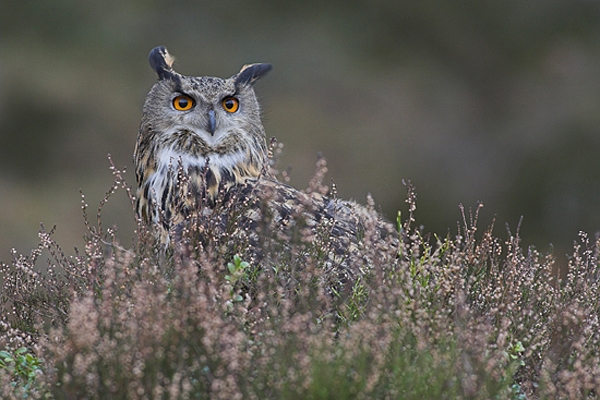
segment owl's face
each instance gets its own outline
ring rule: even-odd
[[[196,187],[204,187],[213,198],[221,186],[243,182],[249,178],[255,178],[261,173],[267,154],[264,129],[260,117],[260,108],[253,89],[253,83],[271,69],[270,64],[253,64],[244,66],[238,74],[226,79],[204,76],[194,77],[181,75],[172,69],[172,59],[164,47],[158,47],[151,51],[149,60],[159,79],[149,92],[143,110],[143,115],[134,155],[140,202],[140,208],[149,207],[149,199],[154,195],[166,203],[179,184],[172,170],[182,168],[190,177],[189,181]]]
[[[172,60],[164,48],[156,48],[151,54],[150,62],[160,79],[152,88],[145,102],[141,130],[151,136],[157,143],[157,151],[177,153],[212,159],[214,163],[223,156],[236,157],[241,153],[252,149],[255,157],[264,149],[265,135],[260,116],[260,108],[253,89],[253,83],[271,69],[269,64],[254,64],[246,66],[237,74],[227,79],[203,76],[197,77],[184,76],[173,71],[171,66]]]
[[[235,141],[244,141],[246,136],[251,136],[258,133],[256,127],[261,125],[258,104],[252,88],[247,85],[236,85],[233,78],[225,79],[210,77],[186,77],[182,76],[177,79],[164,79],[155,84],[148,97],[144,110],[145,116],[152,124],[153,130],[161,132],[160,141],[168,142],[184,133],[203,143],[203,148],[206,153],[214,152],[224,143]]]

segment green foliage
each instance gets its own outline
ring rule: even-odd
[[[243,297],[239,291],[239,287],[244,284],[248,284],[248,280],[251,278],[249,274],[251,273],[250,268],[250,264],[242,260],[240,256],[236,254],[233,258],[233,262],[228,262],[227,267],[229,273],[225,275],[225,279],[231,286],[230,294],[232,302],[239,302],[243,301]]]
[[[0,370],[5,370],[9,375],[11,379],[10,385],[16,390],[19,389],[24,393],[23,398],[26,398],[29,391],[35,387],[36,379],[42,372],[42,365],[41,360],[29,352],[26,347],[21,347],[14,351],[6,350],[0,351]]]

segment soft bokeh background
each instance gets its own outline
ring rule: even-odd
[[[497,218],[496,232],[502,236],[507,222],[514,231],[521,215],[524,219],[521,231],[525,243],[547,252],[552,242],[559,257],[568,252],[580,229],[593,233],[600,230],[600,18],[600,3],[592,0],[434,0],[412,1],[359,0],[286,2],[271,0],[245,1],[133,1],[129,0],[86,2],[71,0],[31,1],[2,0],[0,10],[0,260],[8,260],[11,246],[24,253],[37,243],[38,224],[57,225],[56,237],[67,252],[84,243],[79,188],[84,192],[93,211],[112,182],[107,159],[109,152],[118,167],[127,166],[129,183],[134,184],[130,163],[143,101],[155,78],[146,61],[152,47],[165,44],[178,59],[176,69],[184,74],[230,76],[247,62],[271,62],[275,70],[256,86],[262,102],[267,133],[286,145],[279,167],[289,167],[293,185],[304,188],[313,170],[317,152],[325,154],[341,196],[363,201],[369,191],[391,220],[404,205],[405,191],[401,179],[412,180],[418,192],[417,220],[428,230],[444,234],[460,220],[459,203],[471,208],[482,200],[484,225]],[[123,243],[130,243],[134,215],[123,193],[117,194],[107,206],[104,224],[118,223]]]

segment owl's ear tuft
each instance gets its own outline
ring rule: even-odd
[[[256,81],[267,73],[272,69],[272,65],[263,63],[257,63],[255,64],[250,64],[244,65],[236,77],[235,80],[236,85],[253,85]]]
[[[167,50],[164,46],[160,46],[151,50],[149,57],[149,61],[150,65],[158,75],[159,79],[169,79],[173,77],[175,73],[172,67],[174,61],[174,57],[169,54]]]

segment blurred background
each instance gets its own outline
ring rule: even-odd
[[[124,0],[85,2],[74,0],[24,1],[2,0],[0,10],[0,260],[9,261],[11,247],[26,253],[35,245],[40,222],[57,228],[55,237],[68,254],[83,244],[84,229],[79,191],[83,190],[92,215],[113,181],[107,156],[109,152],[118,168],[127,167],[128,184],[135,185],[131,160],[144,98],[156,78],[146,62],[149,50],[163,44],[177,57],[176,69],[186,75],[231,76],[246,62],[270,62],[275,69],[257,84],[267,133],[286,145],[278,167],[289,170],[292,185],[304,189],[313,171],[318,151],[325,156],[341,197],[364,201],[369,192],[392,221],[398,209],[405,210],[403,178],[415,184],[418,196],[417,223],[441,235],[456,231],[460,204],[473,208],[482,201],[481,226],[486,227],[496,216],[495,234],[506,238],[506,223],[514,231],[522,215],[522,242],[547,253],[552,247],[559,258],[570,252],[579,229],[593,234],[600,229],[600,16],[600,3],[593,0],[427,0],[417,1],[363,0],[287,2],[271,0],[192,1]],[[132,208],[121,190],[105,208],[104,225],[118,224],[120,241],[130,245],[134,220]]]

